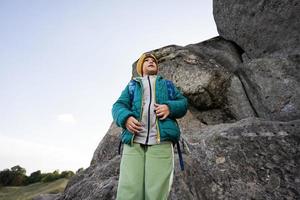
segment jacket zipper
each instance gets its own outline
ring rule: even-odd
[[[161,143],[160,142],[160,135],[158,123],[158,118],[156,114],[156,120],[157,134],[157,144]],[[155,103],[157,103],[156,96],[156,82],[158,78],[156,76],[156,79],[154,83],[154,97]]]
[[[147,146],[149,138],[150,124],[150,108],[152,100],[152,90],[150,81],[149,76],[149,75],[147,76],[149,87],[150,95],[150,99],[148,109],[148,128],[146,141],[145,145],[146,144]]]

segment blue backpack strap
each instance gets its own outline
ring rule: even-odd
[[[120,138],[120,140],[118,150],[118,154],[120,155],[121,148],[122,142]]]
[[[173,149],[176,143],[177,146],[177,149],[179,158],[179,162],[181,170],[183,171],[184,169],[184,164],[182,156],[182,153],[180,147],[179,141],[178,141],[175,143],[176,142],[172,141],[173,145]]]
[[[172,81],[170,80],[165,79],[167,80],[165,80],[166,82],[168,93],[168,98],[171,100],[175,99],[175,91],[174,87],[175,87]]]
[[[132,78],[129,83],[129,89],[130,99],[132,103],[134,96],[134,92],[136,84],[136,80],[135,82]]]
[[[177,143],[177,147],[179,158],[180,165],[182,172],[184,169],[184,163],[182,157],[182,155],[180,147],[179,141],[175,142]]]

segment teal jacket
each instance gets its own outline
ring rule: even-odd
[[[157,75],[157,78],[154,85],[155,90],[154,94],[156,103],[160,104],[164,104],[168,105],[170,113],[165,119],[161,120],[157,117],[156,123],[157,129],[157,141],[158,145],[161,141],[171,141],[175,143],[179,140],[181,132],[178,124],[175,118],[181,118],[186,114],[188,106],[188,102],[186,97],[181,93],[174,84],[174,88],[175,94],[173,95],[173,99],[169,99],[167,86],[166,81],[170,81],[165,79],[161,75]],[[122,143],[128,144],[132,146],[135,134],[130,132],[125,125],[126,121],[129,116],[134,116],[137,120],[141,121],[142,113],[143,88],[142,84],[141,77],[134,77],[128,84],[112,107],[112,113],[113,119],[117,126],[122,128],[122,132],[120,136]],[[132,83],[132,81],[136,81],[136,85],[133,99],[130,98],[130,94],[129,89]]]

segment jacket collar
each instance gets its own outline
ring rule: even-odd
[[[133,80],[140,81],[142,80],[142,76],[136,76],[138,77],[134,77]],[[157,79],[162,79],[163,77],[162,76],[157,74]]]

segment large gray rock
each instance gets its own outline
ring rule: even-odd
[[[234,41],[238,45],[245,51],[248,57],[253,58],[261,57],[272,54],[279,55],[300,54],[300,4],[298,0],[245,0],[213,0],[213,13],[219,35],[228,40]]]

